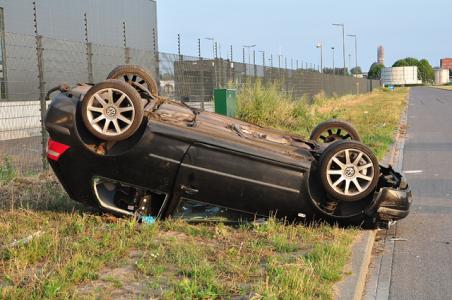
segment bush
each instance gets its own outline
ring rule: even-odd
[[[259,80],[255,84],[248,83],[238,94],[238,113],[237,117],[242,120],[262,126],[269,127],[294,132],[305,136],[309,136],[310,130],[321,120],[333,118],[337,112],[333,109],[323,113],[316,110],[317,104],[322,103],[326,98],[324,92],[315,96],[311,103],[305,98],[295,98],[289,93],[282,92],[279,84],[275,83],[264,87]]]
[[[381,78],[381,72],[384,67],[385,67],[383,64],[373,63],[370,68],[368,73],[368,77],[369,79],[380,80]]]

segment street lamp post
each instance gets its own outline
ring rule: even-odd
[[[248,64],[251,64],[251,59],[250,50],[255,47],[257,46],[254,44],[252,45],[244,45],[243,47],[247,49],[248,53]]]
[[[350,70],[351,68],[351,56],[353,55],[349,54],[348,55],[349,59],[348,62],[348,66]]]
[[[262,67],[263,73],[262,73],[264,84],[265,82],[266,76],[265,78],[266,72],[266,64],[265,51],[263,50],[259,50],[259,53],[263,54],[262,55],[262,63],[263,69]]]
[[[355,39],[355,67],[358,67],[358,52],[357,39],[357,35],[355,34],[350,34],[347,36],[352,37]]]
[[[345,25],[343,24],[332,24],[333,26],[337,26],[342,27],[342,32],[343,50],[343,73],[345,76],[346,66],[346,62],[345,45]]]
[[[332,51],[332,56],[333,68],[333,72],[334,76],[336,74],[335,69],[335,47],[333,46],[331,47]]]
[[[211,41],[212,43],[212,58],[215,58],[215,39],[212,37],[208,37],[204,39]]]
[[[264,69],[266,67],[266,63],[265,52],[264,50],[259,50],[258,52],[262,54],[262,61]]]
[[[323,70],[323,43],[321,42],[316,45],[317,46],[315,47],[320,49],[320,71],[322,74]]]

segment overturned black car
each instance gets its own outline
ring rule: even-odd
[[[320,220],[347,225],[383,226],[408,216],[412,193],[401,175],[388,167],[381,166],[370,149],[359,141],[359,134],[347,123],[334,120],[316,126],[309,140],[289,133],[264,128],[235,119],[192,108],[183,103],[159,97],[156,84],[145,70],[137,66],[120,66],[111,72],[106,81],[98,84],[79,84],[73,88],[63,85],[53,91],[60,90],[49,106],[45,122],[49,134],[48,161],[71,199],[91,205],[98,205],[102,210],[119,215],[134,215],[143,217],[164,218],[169,216],[196,219],[208,217],[251,219],[272,215],[290,220]]]

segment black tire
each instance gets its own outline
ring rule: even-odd
[[[327,194],[337,201],[353,202],[361,200],[365,198],[374,191],[378,183],[380,173],[378,160],[371,150],[362,143],[355,141],[346,141],[342,140],[332,144],[322,153],[319,163],[319,171],[322,184]],[[341,166],[335,161],[338,161],[343,164]],[[347,152],[349,157],[348,161],[346,160]],[[360,160],[356,159],[361,155]]]
[[[138,92],[130,85],[123,81],[110,79],[93,86],[85,95],[81,107],[82,119],[87,130],[96,137],[104,141],[121,141],[127,139],[135,133],[143,121],[144,113],[143,102]],[[112,97],[113,101],[105,101],[108,97],[108,89],[112,89]],[[101,97],[106,105],[104,105],[97,99],[96,95]],[[118,105],[119,99],[123,95],[125,95],[124,99]],[[102,97],[107,93],[106,98]],[[99,121],[95,122],[99,117]],[[119,127],[115,127],[117,123]],[[119,132],[117,128],[121,129]],[[126,110],[123,112],[120,110]]]
[[[362,141],[358,133],[354,127],[350,124],[344,121],[333,119],[321,123],[316,126],[310,135],[310,139],[315,141],[319,143],[331,143],[340,140],[349,140]]]
[[[122,80],[131,84],[132,81],[145,85],[148,89],[152,96],[157,97],[158,95],[158,88],[156,82],[147,70],[140,66],[134,65],[123,65],[117,67],[108,74],[107,79],[115,79]]]

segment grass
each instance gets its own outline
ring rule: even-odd
[[[272,219],[267,224],[256,226],[248,225],[237,228],[228,227],[224,225],[192,225],[176,220],[167,220],[151,225],[141,225],[132,220],[118,219],[90,214],[19,210],[3,212],[0,216],[1,245],[0,256],[0,297],[5,299],[92,298],[99,296],[106,299],[122,296],[133,298],[159,297],[166,299],[212,299],[238,297],[261,299],[310,299],[315,298],[328,299],[332,297],[332,284],[340,278],[349,253],[349,246],[356,234],[356,230],[347,230],[325,225],[313,227],[297,225],[288,226]],[[44,233],[27,244],[14,247],[5,247],[17,238],[29,235],[39,230]]]
[[[262,224],[244,224],[235,228],[220,224],[189,224],[181,220],[164,220],[151,225],[139,224],[131,219],[120,219],[100,214],[70,200],[52,174],[45,174],[24,178],[15,177],[13,168],[5,164],[1,169],[0,196],[0,299],[109,299],[114,298],[217,299],[244,298],[249,299],[333,299],[334,283],[341,278],[350,253],[351,244],[359,231],[355,229],[345,229],[323,224],[308,226],[289,224],[272,219]],[[401,89],[394,92],[378,91],[371,94],[328,99],[319,94],[310,106],[303,98],[297,102],[289,96],[277,92],[277,87],[264,88],[258,85],[244,89],[240,96],[239,115],[243,119],[263,125],[289,130],[306,135],[317,122],[334,117],[351,121],[361,133],[365,141],[381,156],[387,151],[405,103],[407,90]],[[12,244],[30,236],[32,241]]]
[[[280,94],[277,84],[263,89],[259,82],[252,86],[245,88],[239,96],[238,114],[241,119],[264,126],[272,127],[297,133],[309,137],[311,131],[318,123],[330,119],[335,118],[347,121],[357,128],[364,143],[371,147],[376,153],[378,158],[382,158],[394,140],[394,132],[399,127],[401,111],[406,107],[408,88],[399,88],[394,91],[379,89],[371,93],[355,96],[351,95],[340,97],[327,98],[322,94],[317,95],[311,102],[304,98],[295,99],[290,95]]]
[[[0,183],[7,183],[9,182],[16,177],[16,171],[11,161],[8,157],[4,157],[2,161],[0,161]]]
[[[435,86],[435,88],[446,90],[452,90],[452,85],[445,85],[441,86]]]

